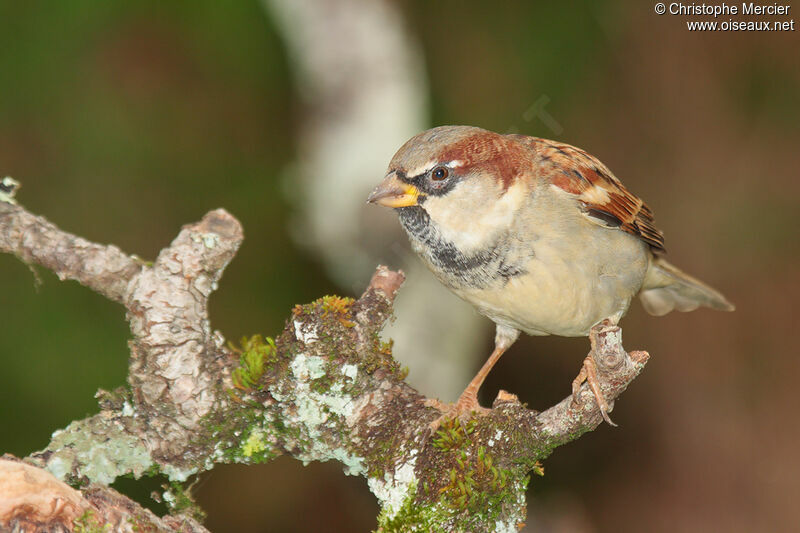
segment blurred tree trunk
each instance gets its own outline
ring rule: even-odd
[[[398,360],[413,370],[408,382],[426,393],[444,398],[455,399],[472,376],[490,330],[490,323],[475,314],[471,307],[444,288],[412,253],[395,217],[364,203],[368,194],[379,182],[393,153],[408,139],[428,127],[428,90],[422,51],[408,31],[397,6],[386,0],[263,0],[287,46],[303,111],[297,132],[298,158],[287,172],[287,192],[298,213],[290,225],[296,242],[321,258],[332,278],[349,294],[357,294],[367,282],[376,262],[400,266],[409,274],[403,295],[396,303],[397,316],[386,332],[397,340],[393,350]],[[459,330],[459,336],[443,336],[437,332]]]

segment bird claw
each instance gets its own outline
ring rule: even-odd
[[[597,375],[597,369],[596,364],[593,358],[594,348],[584,360],[583,365],[579,373],[572,383],[572,388],[573,406],[579,403],[581,385],[584,381],[588,384],[593,394],[604,421],[615,428],[618,425],[612,421],[608,414],[609,410],[609,406],[602,392]]]
[[[476,416],[480,416],[488,414],[491,410],[480,406],[476,396],[471,396],[463,394],[456,403],[446,403],[434,398],[427,398],[424,403],[426,407],[431,407],[441,412],[441,415],[432,421],[429,425],[431,434],[435,433],[446,419],[456,419],[463,423]]]

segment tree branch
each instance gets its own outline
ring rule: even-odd
[[[530,473],[542,471],[539,462],[556,447],[594,429],[603,420],[591,393],[584,385],[575,404],[570,397],[541,413],[528,410],[512,395],[501,391],[490,414],[465,422],[447,421],[432,435],[428,426],[440,413],[425,405],[425,398],[405,383],[403,372],[378,334],[391,315],[394,298],[405,276],[380,266],[360,299],[329,296],[293,309],[284,331],[273,341],[255,336],[233,350],[226,348],[223,335],[210,329],[207,300],[244,237],[239,222],[224,210],[211,211],[200,222],[186,226],[151,266],[130,257],[114,247],[94,244],[64,232],[45,220],[0,199],[0,250],[53,269],[64,279],[74,279],[125,306],[132,333],[128,386],[112,392],[99,391],[101,412],[55,433],[48,447],[25,460],[77,486],[110,483],[119,476],[161,473],[178,482],[221,463],[260,463],[285,453],[305,462],[338,460],[348,474],[364,476],[382,506],[379,530],[429,530],[514,531],[525,518],[525,491]],[[618,327],[605,331],[595,356],[601,387],[610,405],[643,368],[648,356],[643,352],[625,353]]]
[[[15,255],[27,264],[38,264],[52,271],[62,280],[75,280],[111,300],[122,303],[126,294],[129,281],[141,270],[142,264],[133,257],[127,255],[113,245],[98,245],[59,229],[42,217],[31,214],[20,208],[14,206],[5,208],[14,212],[12,217],[10,212],[0,217],[0,251]]]
[[[209,533],[197,520],[189,516],[168,516],[161,518],[110,488],[99,485],[93,485],[81,491],[72,488],[46,471],[24,463],[8,455],[3,455],[0,461],[0,526],[5,531],[35,532],[100,531],[133,532],[138,531],[161,532]]]

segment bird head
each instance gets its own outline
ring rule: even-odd
[[[398,210],[401,219],[419,215],[421,211],[451,241],[467,240],[464,244],[471,248],[494,227],[507,225],[522,198],[520,177],[532,169],[533,163],[530,150],[512,138],[475,127],[461,126],[441,126],[421,133],[407,141],[392,158],[385,178],[371,194],[366,201]]]

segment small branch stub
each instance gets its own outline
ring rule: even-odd
[[[0,202],[3,202],[11,204],[16,204],[15,195],[20,186],[19,182],[8,176],[0,180]]]

